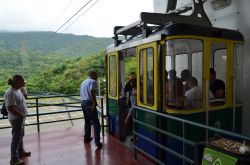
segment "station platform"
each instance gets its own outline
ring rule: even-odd
[[[30,157],[23,158],[25,165],[137,165],[141,164],[148,165],[152,165],[153,163],[147,159],[139,155],[138,156],[138,160],[135,160],[133,150],[129,149],[125,145],[115,138],[111,136],[106,134],[101,139],[103,143],[103,148],[99,150],[96,147],[93,140],[88,144],[84,144],[83,131],[83,127],[74,126],[66,128],[57,128],[48,130],[44,130],[38,134],[37,132],[27,133],[24,138],[24,144],[25,150],[33,152]],[[0,150],[0,165],[8,165],[10,160],[10,152],[11,134],[5,131],[4,135],[1,129],[0,132]]]

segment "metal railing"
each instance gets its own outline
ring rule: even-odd
[[[133,129],[134,143],[133,148],[134,146],[134,156],[136,160],[138,152],[140,152],[159,164],[166,164],[166,163],[162,161],[162,157],[163,153],[160,153],[157,155],[161,155],[156,157],[148,153],[141,148],[138,144],[138,138],[142,139],[153,145],[157,148],[158,151],[163,152],[161,151],[166,152],[182,160],[183,164],[187,163],[190,164],[196,164],[195,160],[185,155],[185,146],[189,145],[193,147],[193,149],[197,145],[201,143],[194,141],[185,138],[186,126],[188,125],[196,127],[201,129],[205,132],[208,131],[236,139],[243,141],[250,141],[250,137],[245,136],[240,134],[238,134],[225,130],[220,129],[202,124],[183,119],[169,115],[161,113],[151,110],[145,108],[137,107],[139,106],[134,106],[134,112],[133,125],[134,125]],[[179,136],[174,134],[169,131],[163,129],[147,123],[145,123],[149,121],[141,121],[136,115],[139,111],[144,112],[148,114],[154,115],[163,119],[167,120],[171,120],[180,123],[182,127],[182,136]],[[142,126],[154,131],[157,135],[162,134],[166,137],[171,137],[171,138],[179,141],[183,144],[182,147],[182,152],[184,153],[179,153],[165,145],[164,145],[158,140],[154,140],[144,135],[137,130],[138,126]],[[193,150],[191,151],[188,152],[196,152]]]
[[[33,95],[27,99],[27,103],[28,109],[32,109],[32,113],[30,113],[27,117],[27,118],[36,117],[36,122],[28,124],[25,125],[27,126],[36,125],[37,127],[37,132],[40,132],[40,125],[43,124],[53,123],[57,122],[61,122],[70,121],[72,126],[74,120],[78,120],[83,119],[83,116],[79,117],[73,117],[72,118],[71,113],[80,112],[78,111],[82,112],[81,103],[78,95],[74,95],[56,94],[53,93],[53,95],[49,94],[50,95],[46,95],[42,94],[38,96]],[[99,117],[101,118],[101,124],[102,136],[104,136],[104,131],[105,127],[108,127],[108,123],[106,119],[108,115],[104,112],[104,106],[103,97],[101,96],[97,96],[97,100],[98,104],[97,108]],[[68,114],[68,118],[55,120],[51,121],[41,121],[40,118],[42,116],[49,115],[62,114],[66,114],[64,113]],[[45,111],[41,108],[47,108],[53,106],[59,109],[57,109],[52,111],[51,109]],[[11,128],[10,124],[9,126],[0,126],[0,129],[4,129]],[[4,121],[8,122],[7,116],[2,118],[0,118],[0,121]],[[0,100],[1,109],[4,101],[3,97]],[[71,101],[69,102],[65,101],[65,99],[67,99]],[[53,103],[47,102],[49,101],[53,101]],[[64,108],[64,110],[58,108]],[[106,124],[105,125],[105,120],[106,120]]]

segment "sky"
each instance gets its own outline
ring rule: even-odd
[[[153,0],[79,0],[0,0],[0,31],[22,32],[23,31],[58,31],[58,33],[70,33],[78,35],[89,35],[97,37],[113,37],[113,26],[123,26],[128,25],[138,20],[140,12],[153,12]],[[58,29],[89,1],[91,2],[79,12],[75,17],[59,30]],[[82,16],[74,23],[73,22],[77,17]],[[73,26],[68,27],[71,23]]]

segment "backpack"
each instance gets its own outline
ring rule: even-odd
[[[1,109],[1,114],[4,116],[8,116],[8,112],[5,105],[5,103],[4,101]]]

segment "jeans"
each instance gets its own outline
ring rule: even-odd
[[[23,152],[23,140],[24,132],[25,122],[25,118],[17,118],[19,119],[11,120],[10,119],[10,123],[12,126],[12,133],[11,150],[11,160],[15,160],[18,159],[18,155],[22,152]]]
[[[93,103],[89,100],[84,100],[81,102],[81,106],[83,111],[85,123],[84,127],[85,129],[85,133],[84,138],[86,139],[90,139],[91,135],[91,123],[93,124],[94,128],[94,132],[95,144],[98,145],[100,144],[100,123],[98,117],[98,113],[96,107],[93,111]]]

